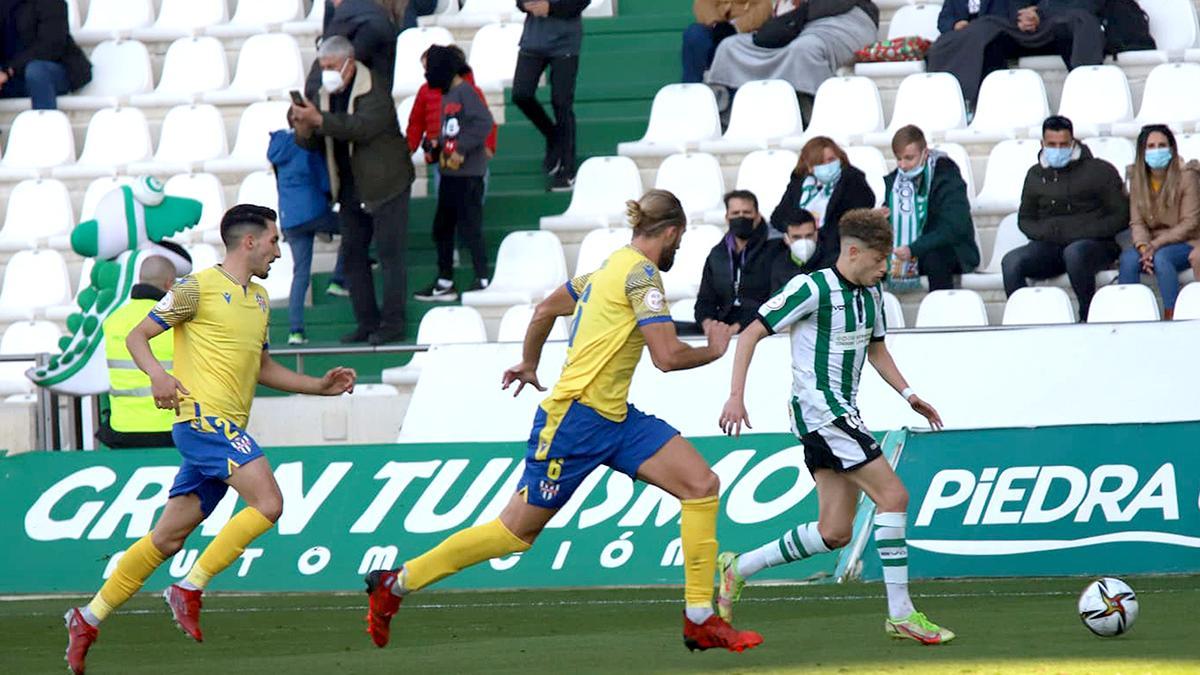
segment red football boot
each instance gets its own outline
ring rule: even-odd
[[[397,571],[376,570],[369,573],[365,578],[366,586],[366,591],[369,597],[369,608],[366,616],[367,624],[367,631],[376,646],[382,648],[388,644],[390,637],[390,621],[397,611],[402,601],[401,597],[392,593],[392,587],[397,582],[398,576]]]
[[[186,589],[174,583],[163,591],[163,599],[171,610],[176,625],[186,634],[198,642],[203,642],[203,637],[199,622],[200,612],[202,605],[201,598],[203,591]]]
[[[696,624],[690,621],[684,615],[684,629],[683,634],[685,646],[690,650],[704,650],[712,648],[723,648],[733,652],[741,652],[759,645],[763,642],[762,636],[754,631],[740,631],[735,629],[728,623],[715,614],[707,619],[703,624]]]
[[[64,617],[69,639],[65,657],[71,671],[76,675],[83,675],[85,671],[85,661],[87,653],[93,643],[98,640],[98,628],[91,625],[84,619],[78,608],[71,608]]]

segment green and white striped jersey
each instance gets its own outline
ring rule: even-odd
[[[880,287],[869,288],[850,283],[832,267],[793,277],[782,289],[759,308],[759,319],[771,333],[791,328],[793,388],[791,403],[791,416],[797,437],[814,431],[847,414],[858,416],[856,401],[861,372],[870,342],[884,339],[886,326]]]

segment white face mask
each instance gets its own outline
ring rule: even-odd
[[[815,251],[816,247],[816,242],[810,239],[797,239],[789,245],[792,257],[802,265],[810,259]]]
[[[342,75],[348,61],[339,70],[323,70],[321,79],[323,89],[330,94],[335,94],[342,90],[345,85]]]

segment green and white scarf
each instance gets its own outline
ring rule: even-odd
[[[898,170],[887,201],[894,234],[894,248],[909,246],[922,235],[928,216],[928,200],[933,174],[933,166],[940,154],[930,150],[922,172],[914,178],[908,178]],[[889,275],[886,283],[888,290],[898,293],[920,290],[919,270],[915,256],[906,262],[892,256],[889,262]]]

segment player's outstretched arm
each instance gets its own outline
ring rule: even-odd
[[[126,339],[126,346],[138,368],[150,377],[152,394],[157,408],[179,412],[179,393],[186,395],[191,394],[180,381],[166,371],[162,364],[154,357],[149,341],[167,330],[159,323],[148,317],[135,326]]]
[[[357,379],[356,370],[345,367],[336,367],[328,371],[323,377],[319,378],[303,375],[285,367],[273,359],[265,349],[262,354],[258,383],[285,392],[313,395],[336,396],[345,393],[352,393]]]
[[[914,411],[926,418],[934,430],[941,429],[943,424],[939,414],[933,406],[923,400],[912,391],[882,339],[872,341],[868,348],[868,360],[884,380],[906,399]]]
[[[539,391],[546,391],[538,380],[536,372],[543,348],[556,319],[574,313],[576,302],[565,285],[559,287],[540,303],[536,307],[526,333],[523,345],[522,362],[506,370],[502,377],[502,389],[506,390],[515,382],[519,383],[512,396],[517,396],[527,384],[532,386]]]
[[[731,338],[738,326],[715,321],[707,322],[704,329],[709,342],[703,347],[692,347],[678,338],[673,322],[669,321],[656,321],[643,324],[639,327],[644,337],[655,367],[664,372],[689,369],[705,365],[720,358],[727,350]]]
[[[727,435],[739,436],[743,423],[747,429],[752,429],[744,403],[744,395],[749,366],[758,342],[769,333],[762,322],[755,320],[740,334],[735,352],[731,383],[730,396],[723,408],[719,421],[720,428]]]

